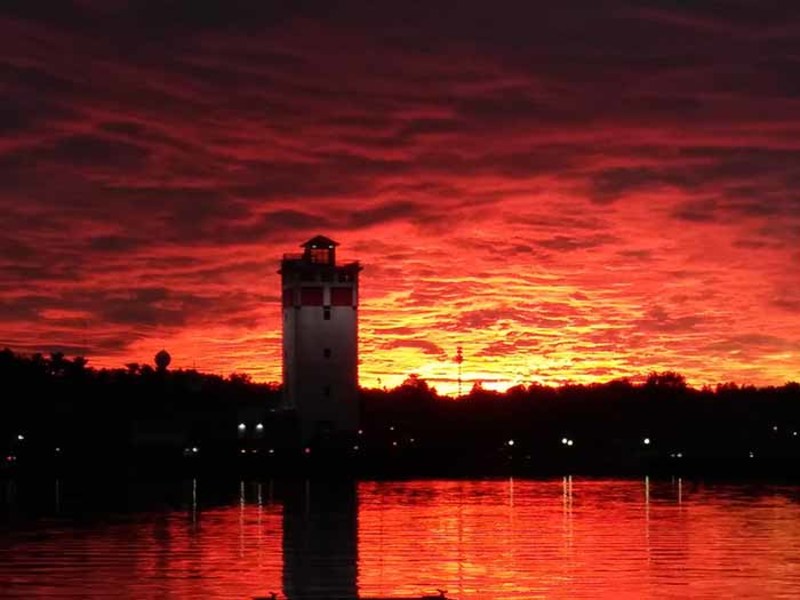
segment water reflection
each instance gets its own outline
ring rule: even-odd
[[[229,497],[209,498],[221,486],[193,479],[176,490],[129,488],[84,493],[71,481],[54,481],[36,490],[10,481],[1,483],[0,595],[7,598],[251,598],[275,592],[281,598],[413,598],[440,588],[456,599],[589,598],[642,598],[797,597],[800,593],[800,510],[797,487],[705,486],[680,479],[624,481],[575,480],[569,476],[556,480],[360,482],[238,482],[228,485]],[[98,499],[104,494],[125,504],[109,506]]]
[[[286,486],[283,497],[283,589],[287,597],[300,600],[315,599],[357,598],[357,503],[356,484],[351,481],[307,481]]]

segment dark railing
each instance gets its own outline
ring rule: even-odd
[[[283,254],[283,260],[284,262],[288,261],[292,262],[299,261],[304,261],[306,258],[304,254]],[[351,261],[349,262],[336,265],[329,265],[339,268],[356,268],[360,270],[360,261]],[[315,263],[311,260],[310,264],[314,264],[321,265],[326,263]]]

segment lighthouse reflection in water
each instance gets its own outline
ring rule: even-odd
[[[285,488],[283,515],[283,590],[288,598],[357,598],[357,538],[358,534],[356,486],[355,482],[305,481]]]
[[[417,598],[444,588],[449,598],[511,600],[541,598],[641,598],[800,597],[800,487],[747,484],[704,485],[680,479],[592,480],[566,477],[547,481],[492,480],[376,482],[316,481],[230,483],[226,497],[211,497],[224,486],[201,480],[187,482],[174,493],[132,486],[104,494],[109,506],[100,511],[100,500],[74,482],[61,481],[46,489],[28,490],[24,482],[0,482],[4,543],[0,545],[0,581],[3,598],[251,598],[276,594],[278,598]],[[166,496],[178,500],[165,505]]]

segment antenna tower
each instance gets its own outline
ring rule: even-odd
[[[463,356],[462,347],[457,345],[457,351],[455,360],[458,366],[458,397],[460,398],[462,394],[462,370]]]

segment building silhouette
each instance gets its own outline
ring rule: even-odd
[[[285,406],[297,414],[303,443],[322,442],[326,440],[346,438],[356,433],[358,426],[358,277],[362,266],[357,262],[336,265],[336,248],[339,243],[319,234],[301,245],[303,254],[285,254],[281,263],[283,319],[283,385]]]

